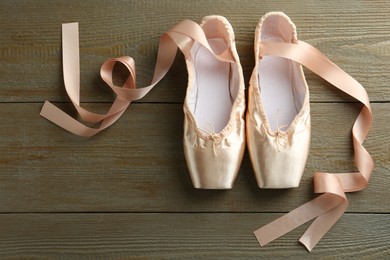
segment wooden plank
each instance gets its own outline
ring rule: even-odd
[[[257,187],[247,155],[242,164],[240,173],[233,189],[228,191],[197,190],[192,187],[182,150],[182,108],[180,104],[133,104],[120,120],[112,127],[95,137],[88,139],[79,138],[60,129],[38,115],[41,104],[16,104],[0,104],[1,113],[0,128],[0,212],[191,212],[286,212],[313,198],[312,189],[312,174],[317,171],[341,172],[354,170],[350,129],[360,108],[358,104],[335,103],[329,104],[312,104],[312,147],[304,176],[300,188],[288,190],[262,190]],[[390,197],[388,186],[390,165],[389,143],[389,103],[373,104],[374,118],[373,130],[365,144],[376,162],[375,172],[368,188],[362,192],[351,194],[349,212],[390,212],[390,205],[382,202]],[[98,104],[89,104],[94,108],[103,108]]]
[[[138,84],[143,87],[151,81],[159,36],[178,22],[184,19],[200,20],[204,15],[217,14],[226,16],[235,28],[238,49],[243,65],[246,81],[248,82],[254,63],[253,52],[253,39],[254,29],[259,19],[264,13],[274,10],[284,10],[296,23],[301,39],[313,44],[364,85],[373,101],[390,101],[390,94],[388,89],[390,62],[390,44],[388,37],[390,2],[385,0],[371,1],[336,2],[320,1],[300,1],[293,4],[286,0],[277,2],[266,0],[261,2],[246,0],[235,3],[226,0],[214,2],[206,1],[158,1],[119,1],[114,4],[108,0],[90,1],[68,1],[67,4],[50,1],[13,1],[7,0],[0,3],[0,56],[0,83],[1,91],[0,102],[18,102],[51,100],[56,101],[68,101],[64,93],[61,68],[61,23],[76,21],[80,22],[82,99],[86,102],[107,101],[112,99],[110,92],[98,76],[99,66],[108,58],[126,55],[133,55],[138,65]],[[179,58],[166,78],[142,101],[149,102],[181,102],[184,96],[187,77],[183,59]],[[311,90],[311,101],[336,101],[351,100],[335,90],[323,81],[309,73],[307,77]]]
[[[298,238],[304,233],[304,226],[260,249],[252,231],[276,218],[280,214],[234,214],[230,213],[198,214],[191,214],[0,214],[0,256],[8,258],[64,258],[81,259],[90,258],[97,259],[137,257],[155,257],[189,259],[187,258],[230,259],[249,257],[260,257],[276,259],[291,258],[295,259],[328,258],[352,258],[357,259],[364,258],[387,259],[390,255],[390,248],[388,242],[390,238],[390,223],[388,214],[346,214],[320,242],[310,254],[298,242]]]

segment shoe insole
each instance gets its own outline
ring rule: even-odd
[[[289,126],[297,114],[297,110],[295,106],[293,90],[292,65],[290,60],[284,58],[272,56],[265,56],[261,58],[258,68],[259,83],[261,94],[261,98],[263,105],[271,130],[273,131],[281,130],[286,130],[287,126]],[[273,41],[283,42],[283,39],[279,38],[272,38]]]
[[[197,97],[194,112],[195,117],[198,123],[198,127],[206,131],[214,130],[217,134],[226,126],[229,121],[231,112],[232,104],[230,93],[230,63],[218,60],[211,52],[201,45],[200,45],[194,56],[194,63],[196,79],[195,82],[197,90]],[[214,52],[219,53],[226,49],[226,43],[221,39],[212,39],[208,41]],[[214,129],[207,129],[211,127]]]

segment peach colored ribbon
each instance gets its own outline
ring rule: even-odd
[[[324,193],[318,197],[255,231],[254,233],[261,246],[263,246],[277,238],[289,232],[303,224],[315,218],[311,225],[299,240],[310,252],[319,241],[339,219],[347,209],[349,203],[344,192],[353,192],[362,190],[367,186],[374,167],[374,162],[367,150],[363,147],[363,143],[371,128],[372,122],[372,114],[368,96],[364,88],[353,78],[338,67],[314,47],[299,40],[296,44],[290,43],[262,42],[260,48],[262,56],[269,55],[277,56],[293,60],[305,66],[336,87],[358,100],[364,105],[355,122],[352,129],[352,136],[355,156],[354,154],[355,164],[359,172],[347,173],[337,173],[333,174],[320,172],[314,174],[314,185],[315,193]]]
[[[151,85],[138,89],[136,87],[136,74],[134,61],[131,57],[125,56],[107,60],[102,66],[100,72],[102,78],[107,84],[117,95],[110,108],[106,114],[97,114],[84,109],[80,105],[80,77],[78,23],[68,23],[62,25],[63,67],[63,73],[65,88],[70,99],[83,121],[94,124],[100,122],[100,126],[95,128],[85,125],[73,118],[51,103],[46,101],[40,113],[43,117],[74,134],[85,137],[90,137],[105,129],[114,123],[125,111],[132,101],[140,99],[146,95],[166,74],[170,68],[176,56],[177,48],[181,49],[187,59],[191,56],[189,53],[192,46],[195,41],[202,45],[215,55],[217,59],[227,62],[234,62],[231,52],[227,49],[219,55],[215,54],[208,43],[207,39],[202,28],[195,22],[188,20],[184,20],[162,35],[160,40],[157,58],[154,74]],[[116,62],[122,63],[130,71],[129,76],[122,87],[115,86],[112,80],[112,76],[113,68]]]

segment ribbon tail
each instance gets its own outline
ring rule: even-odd
[[[40,115],[48,120],[53,123],[74,134],[84,137],[90,137],[96,134],[103,129],[97,129],[89,127],[79,122],[51,103],[47,101],[44,104],[40,113]]]
[[[255,235],[260,245],[263,246],[291,231],[305,223],[329,211],[338,206],[341,202],[341,197],[334,198],[334,194],[329,193],[325,193],[293,210],[285,215],[262,227],[254,232]]]
[[[341,217],[344,213],[348,207],[348,201],[344,200],[341,204],[325,213],[317,217],[315,220],[306,231],[299,240],[307,249],[310,252],[317,244],[322,238],[337,222]]]

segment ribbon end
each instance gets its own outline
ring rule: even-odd
[[[309,239],[306,238],[308,237],[301,237],[299,240],[300,244],[301,243],[310,253],[315,246],[315,244],[313,245]]]
[[[262,247],[269,243],[271,241],[267,241],[263,239],[260,233],[260,229],[257,230],[252,233],[255,235],[255,236],[260,246],[261,247]]]
[[[69,27],[70,26],[74,26],[78,28],[78,22],[71,22],[67,23],[62,23],[62,28]]]
[[[50,119],[52,115],[51,116],[51,111],[56,108],[52,103],[46,100],[44,104],[41,109],[40,113],[40,117],[41,116],[49,120],[50,120]]]

